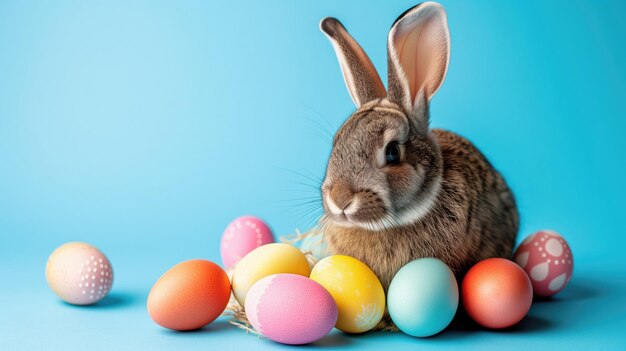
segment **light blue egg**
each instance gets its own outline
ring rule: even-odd
[[[399,329],[410,335],[418,337],[427,337],[438,333],[447,327],[452,320],[458,307],[459,295],[458,286],[454,275],[447,265],[439,259],[433,258],[421,258],[413,261],[402,267],[393,278],[388,290],[387,301],[389,313],[393,321]]]

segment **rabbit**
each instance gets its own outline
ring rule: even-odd
[[[519,216],[514,195],[501,175],[472,143],[463,137],[447,130],[429,129],[429,102],[444,81],[450,57],[450,40],[446,14],[441,4],[425,2],[408,10],[395,21],[388,35],[388,84],[387,91],[368,56],[337,19],[328,17],[321,20],[320,29],[332,42],[349,93],[356,106],[356,111],[344,122],[335,135],[321,190],[323,213],[318,224],[331,253],[352,256],[367,264],[377,276],[386,292],[395,273],[408,262],[423,257],[435,257],[445,262],[459,279],[467,269],[477,262],[490,257],[511,257],[519,225]],[[387,314],[379,329],[393,326]]]

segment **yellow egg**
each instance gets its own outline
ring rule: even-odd
[[[372,270],[362,262],[352,257],[341,255],[334,255],[323,259],[316,264],[311,273],[310,278],[325,287],[332,295],[338,307],[339,314],[336,328],[349,333],[361,333],[369,330],[376,326],[383,316],[385,309],[385,297],[382,285]]]
[[[308,277],[310,273],[310,267],[304,254],[297,248],[289,244],[281,243],[274,243],[261,246],[253,250],[237,263],[234,270],[232,278],[232,288],[234,296],[241,306],[245,306],[245,301],[248,291],[254,283],[263,278],[270,275],[282,273],[289,273],[296,274]]]

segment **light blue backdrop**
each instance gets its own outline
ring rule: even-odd
[[[98,349],[178,348],[280,347],[266,340],[257,340],[220,322],[200,332],[179,334],[163,331],[150,321],[143,305],[151,285],[167,268],[182,260],[199,257],[219,261],[219,238],[228,221],[247,213],[264,217],[279,235],[310,227],[316,217],[315,207],[307,202],[315,195],[316,178],[322,178],[333,133],[353,109],[331,47],[317,27],[321,17],[338,16],[369,54],[382,76],[386,78],[386,37],[390,24],[414,1],[222,2],[194,1],[0,1],[0,318],[0,349],[72,349],[93,342]],[[393,344],[409,348],[492,347],[522,348],[548,346],[553,349],[578,347],[623,348],[626,342],[616,334],[624,330],[626,261],[621,251],[626,242],[622,220],[626,212],[626,121],[626,3],[617,1],[569,1],[545,2],[527,1],[445,1],[452,38],[452,56],[448,78],[432,103],[432,126],[451,129],[471,139],[505,176],[517,195],[522,217],[521,236],[543,228],[554,228],[567,238],[576,258],[576,272],[570,287],[556,301],[535,303],[529,318],[513,331],[498,333],[457,328],[432,339],[416,340],[400,334],[348,337],[336,332],[317,346],[373,348]],[[99,247],[112,261],[117,276],[110,300],[97,308],[74,308],[60,303],[46,287],[43,273],[47,256],[58,245],[71,240],[87,241]]]

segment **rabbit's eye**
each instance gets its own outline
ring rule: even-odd
[[[385,156],[386,164],[389,165],[394,165],[400,163],[400,148],[397,142],[392,142],[387,145],[387,146],[385,150]]]

